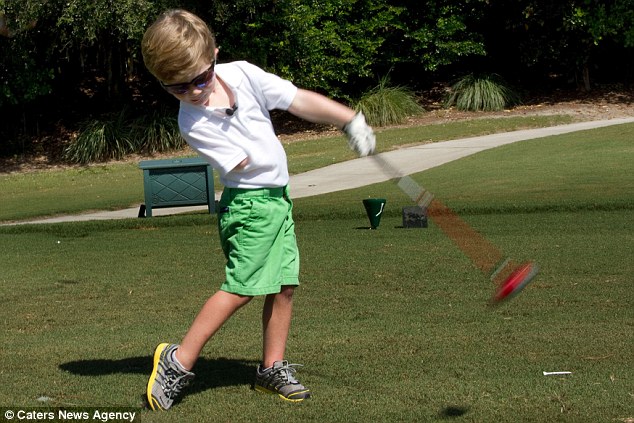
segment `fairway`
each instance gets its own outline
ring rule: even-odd
[[[511,302],[493,310],[486,305],[495,288],[435,225],[422,229],[402,229],[401,208],[411,204],[392,182],[295,201],[298,243],[302,254],[302,268],[287,359],[304,365],[297,377],[314,391],[314,398],[300,405],[284,404],[274,397],[255,393],[250,387],[260,353],[260,298],[238,312],[206,347],[194,371],[198,375],[181,403],[165,414],[140,410],[154,347],[160,342],[178,342],[205,299],[222,283],[224,262],[213,217],[199,214],[161,218],[0,228],[0,287],[3,298],[0,406],[36,407],[113,406],[139,408],[141,421],[242,422],[265,421],[363,422],[388,421],[425,422],[625,422],[634,417],[634,299],[632,273],[634,190],[632,124],[524,142],[487,151],[413,176],[458,212],[471,225],[513,258],[537,260],[542,270],[536,280]],[[378,195],[388,200],[378,230],[371,230],[360,200]],[[544,371],[570,371],[570,376],[543,376]]]

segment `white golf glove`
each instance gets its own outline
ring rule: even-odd
[[[351,121],[346,124],[343,128],[344,133],[347,135],[348,140],[348,144],[351,150],[355,151],[360,157],[363,157],[373,153],[376,146],[376,141],[375,136],[371,127],[367,125],[364,115],[360,112],[358,112]]]

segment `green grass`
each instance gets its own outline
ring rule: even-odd
[[[632,162],[631,124],[524,142],[487,151],[413,176],[460,212],[469,223],[515,259],[535,259],[542,269],[537,279],[511,303],[492,310],[485,305],[494,287],[432,223],[428,229],[401,229],[400,209],[409,202],[391,182],[295,201],[298,240],[302,254],[301,285],[297,292],[288,359],[305,364],[297,376],[313,389],[315,397],[302,405],[290,405],[248,389],[260,354],[260,298],[238,312],[204,350],[196,369],[197,378],[182,402],[167,413],[142,412],[141,421],[240,422],[263,421],[366,422],[413,421],[502,422],[622,422],[633,418],[634,368],[634,316],[632,278],[634,176],[628,168]],[[0,287],[3,298],[0,406],[42,406],[37,398],[48,397],[52,406],[115,406],[140,408],[154,348],[159,341],[179,341],[203,302],[220,285],[224,263],[213,218],[203,213],[162,218],[0,227]],[[360,199],[378,195],[387,198],[387,210],[378,230],[370,231]],[[541,371],[573,371],[570,377],[545,377]]]
[[[76,168],[60,171],[49,171],[4,175],[0,176],[0,185],[5,195],[0,213],[0,220],[18,220],[41,216],[54,215],[94,210],[114,210],[128,207],[132,204],[143,201],[143,187],[142,172],[136,163],[130,164],[115,164]]]
[[[44,216],[76,213],[89,210],[108,210],[124,208],[144,202],[142,174],[136,163],[98,165],[63,171],[49,171],[20,174],[0,174],[0,189],[4,193],[0,212],[0,221],[22,220]],[[384,151],[400,145],[439,141],[506,131],[570,123],[570,118],[565,116],[545,116],[541,117],[518,117],[502,119],[480,119],[468,122],[457,122],[421,127],[389,129],[378,133],[379,150]],[[294,174],[354,158],[354,154],[347,147],[343,137],[332,137],[318,141],[310,140],[288,144],[286,148],[289,159],[290,172]]]

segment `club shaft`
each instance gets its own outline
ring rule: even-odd
[[[489,276],[495,283],[503,280],[511,273],[516,264],[511,260],[505,258],[501,250],[469,225],[456,213],[421,186],[408,175],[401,175],[400,171],[396,168],[383,156],[379,154],[372,156],[380,166],[385,174],[395,181],[397,186],[417,205],[427,210],[427,215],[458,247],[474,264],[481,272]]]

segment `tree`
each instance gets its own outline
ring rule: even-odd
[[[4,41],[0,48],[7,62],[19,67],[7,68],[1,77],[6,81],[14,80],[14,74],[23,74],[26,81],[33,81],[33,75],[20,69],[21,64],[29,64],[28,68],[40,76],[41,85],[36,89],[17,83],[3,95],[0,105],[30,100],[51,91],[54,81],[58,90],[72,89],[92,71],[104,80],[107,102],[120,101],[129,80],[143,73],[139,68],[138,45],[145,28],[161,10],[178,5],[203,16],[217,33],[225,60],[242,59],[251,61],[304,87],[328,92],[332,95],[342,97],[361,92],[394,67],[411,66],[426,71],[437,69],[467,55],[485,53],[478,35],[469,31],[467,21],[483,0],[472,0],[466,3],[455,0],[434,1],[398,0],[220,0],[212,2],[197,0],[178,2],[174,0],[7,0],[0,4],[5,20],[0,22],[0,33],[12,35],[11,28],[32,28]]]
[[[126,85],[126,81],[135,76],[139,40],[152,17],[169,2],[163,1],[137,0],[39,0],[7,0],[0,3],[0,33],[5,35],[0,48],[4,60],[0,75],[2,86],[0,105],[22,103],[52,92],[54,79],[59,90],[76,89],[80,80],[91,70],[96,69],[104,77],[107,97],[115,100]]]
[[[615,0],[611,1],[585,0],[570,3],[563,14],[563,23],[562,28],[571,40],[577,40],[578,55],[576,60],[577,70],[582,76],[583,86],[586,91],[590,91],[590,64],[594,51],[607,40],[620,40],[625,47],[634,47],[634,0]]]
[[[261,1],[237,0],[232,2],[215,2],[205,13],[218,35],[224,59],[248,59],[305,87],[344,97],[356,93],[376,84],[377,77],[387,74],[392,68],[402,66],[416,68],[418,78],[422,71],[434,70],[468,55],[485,53],[479,35],[469,32],[466,21],[473,15],[473,10],[485,0],[473,0],[468,7],[459,1],[383,0],[267,0]]]
[[[487,19],[481,32],[488,33],[487,45],[490,50],[497,51],[499,56],[504,55],[512,62],[514,57],[518,57],[519,64],[532,69],[540,67],[551,73],[569,73],[575,77],[581,87],[588,91],[591,87],[590,69],[594,66],[601,66],[596,57],[606,46],[614,46],[624,54],[628,48],[634,47],[634,0],[564,0],[556,2],[545,0],[519,0],[512,2],[491,2],[486,13]],[[618,57],[612,57],[607,67],[619,62]]]
[[[484,0],[460,1],[443,1],[397,0],[390,3],[398,6],[402,11],[401,18],[398,26],[389,39],[387,53],[391,63],[407,63],[419,66],[426,71],[433,71],[456,62],[465,57],[473,55],[480,56],[486,54],[486,49],[481,35],[474,31],[469,23],[480,18],[483,4],[488,2]]]
[[[22,3],[11,1],[0,1],[0,54],[2,58],[0,62],[0,107],[4,104],[10,104],[14,105],[30,101],[50,91],[52,76],[50,69],[42,69],[43,57],[37,53],[40,40],[38,29],[38,7],[30,2]]]
[[[83,71],[92,67],[102,68],[105,78],[108,98],[116,98],[126,86],[125,82],[134,76],[137,46],[151,15],[156,12],[154,2],[146,0],[74,0],[54,1],[49,0],[49,6],[53,6],[58,13],[49,15],[54,17],[58,35],[54,52],[72,66]]]
[[[206,15],[217,33],[223,60],[249,60],[306,88],[324,91],[334,96],[345,97],[372,78],[379,50],[386,42],[385,29],[396,25],[399,18],[400,10],[389,5],[383,0],[270,0],[257,2],[240,0],[232,2],[216,2]]]

